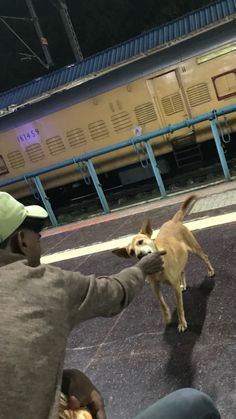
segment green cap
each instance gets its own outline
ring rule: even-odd
[[[38,219],[44,219],[48,217],[47,211],[43,208],[37,205],[25,206],[19,202],[9,194],[5,192],[0,192],[0,243],[6,240],[20,226],[27,217],[30,217]]]

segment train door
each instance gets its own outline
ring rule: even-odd
[[[153,78],[147,81],[147,86],[157,113],[158,113],[161,124],[163,128],[169,125],[175,124],[191,117],[190,108],[177,70],[174,70]],[[176,162],[178,167],[183,167],[198,162],[202,160],[202,156],[200,148],[196,141],[193,127],[187,127],[168,134],[164,137],[172,146]]]
[[[153,78],[147,81],[148,89],[152,97],[152,100],[156,108],[160,118],[162,126],[163,127],[180,122],[185,119],[191,117],[190,111],[184,92],[182,88],[180,79],[178,75],[177,70],[174,70],[169,72]],[[183,129],[179,130],[168,135],[168,140],[173,139],[177,137],[181,137],[189,135],[193,132],[191,126]]]

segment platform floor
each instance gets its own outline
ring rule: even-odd
[[[185,312],[189,327],[185,333],[179,334],[177,330],[177,320],[174,297],[171,289],[163,286],[163,292],[172,309],[173,317],[171,325],[167,327],[163,324],[158,304],[147,285],[125,311],[111,319],[98,318],[81,324],[71,335],[68,343],[65,366],[82,369],[94,382],[104,396],[108,419],[131,419],[139,412],[159,398],[176,389],[188,386],[203,390],[213,398],[219,409],[223,419],[234,419],[236,415],[236,265],[236,205],[232,197],[236,195],[236,183],[231,182],[199,191],[200,199],[195,208],[186,218],[186,222],[192,221],[195,236],[208,254],[217,274],[214,280],[206,278],[206,268],[195,256],[190,256],[186,271],[188,288],[184,295]],[[125,209],[111,214],[45,231],[43,235],[42,243],[45,263],[55,260],[57,266],[86,274],[107,275],[117,272],[131,264],[130,260],[120,259],[112,254],[113,240],[121,239],[125,241],[127,237],[137,232],[144,218],[150,217],[155,230],[176,212],[186,195],[178,196]],[[75,257],[70,249],[84,249],[83,256]],[[90,249],[95,243],[98,247],[95,253]],[[211,227],[205,226],[208,219]],[[217,199],[219,206],[214,205]],[[61,260],[66,253],[66,259]],[[214,220],[219,221],[217,226]],[[200,202],[201,206],[196,210]]]

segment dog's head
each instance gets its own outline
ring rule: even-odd
[[[128,258],[133,256],[137,258],[137,259],[141,259],[142,257],[147,255],[147,254],[155,252],[157,250],[154,242],[151,238],[152,234],[152,230],[150,220],[145,220],[138,234],[134,236],[132,240],[128,245],[127,247],[116,249],[115,249],[111,252],[121,257]]]

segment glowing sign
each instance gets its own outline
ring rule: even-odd
[[[207,54],[197,57],[196,62],[197,60],[197,64],[201,64],[210,60],[226,54],[235,50],[236,50],[236,43],[234,43],[229,45],[228,45],[223,48],[215,50]]]

